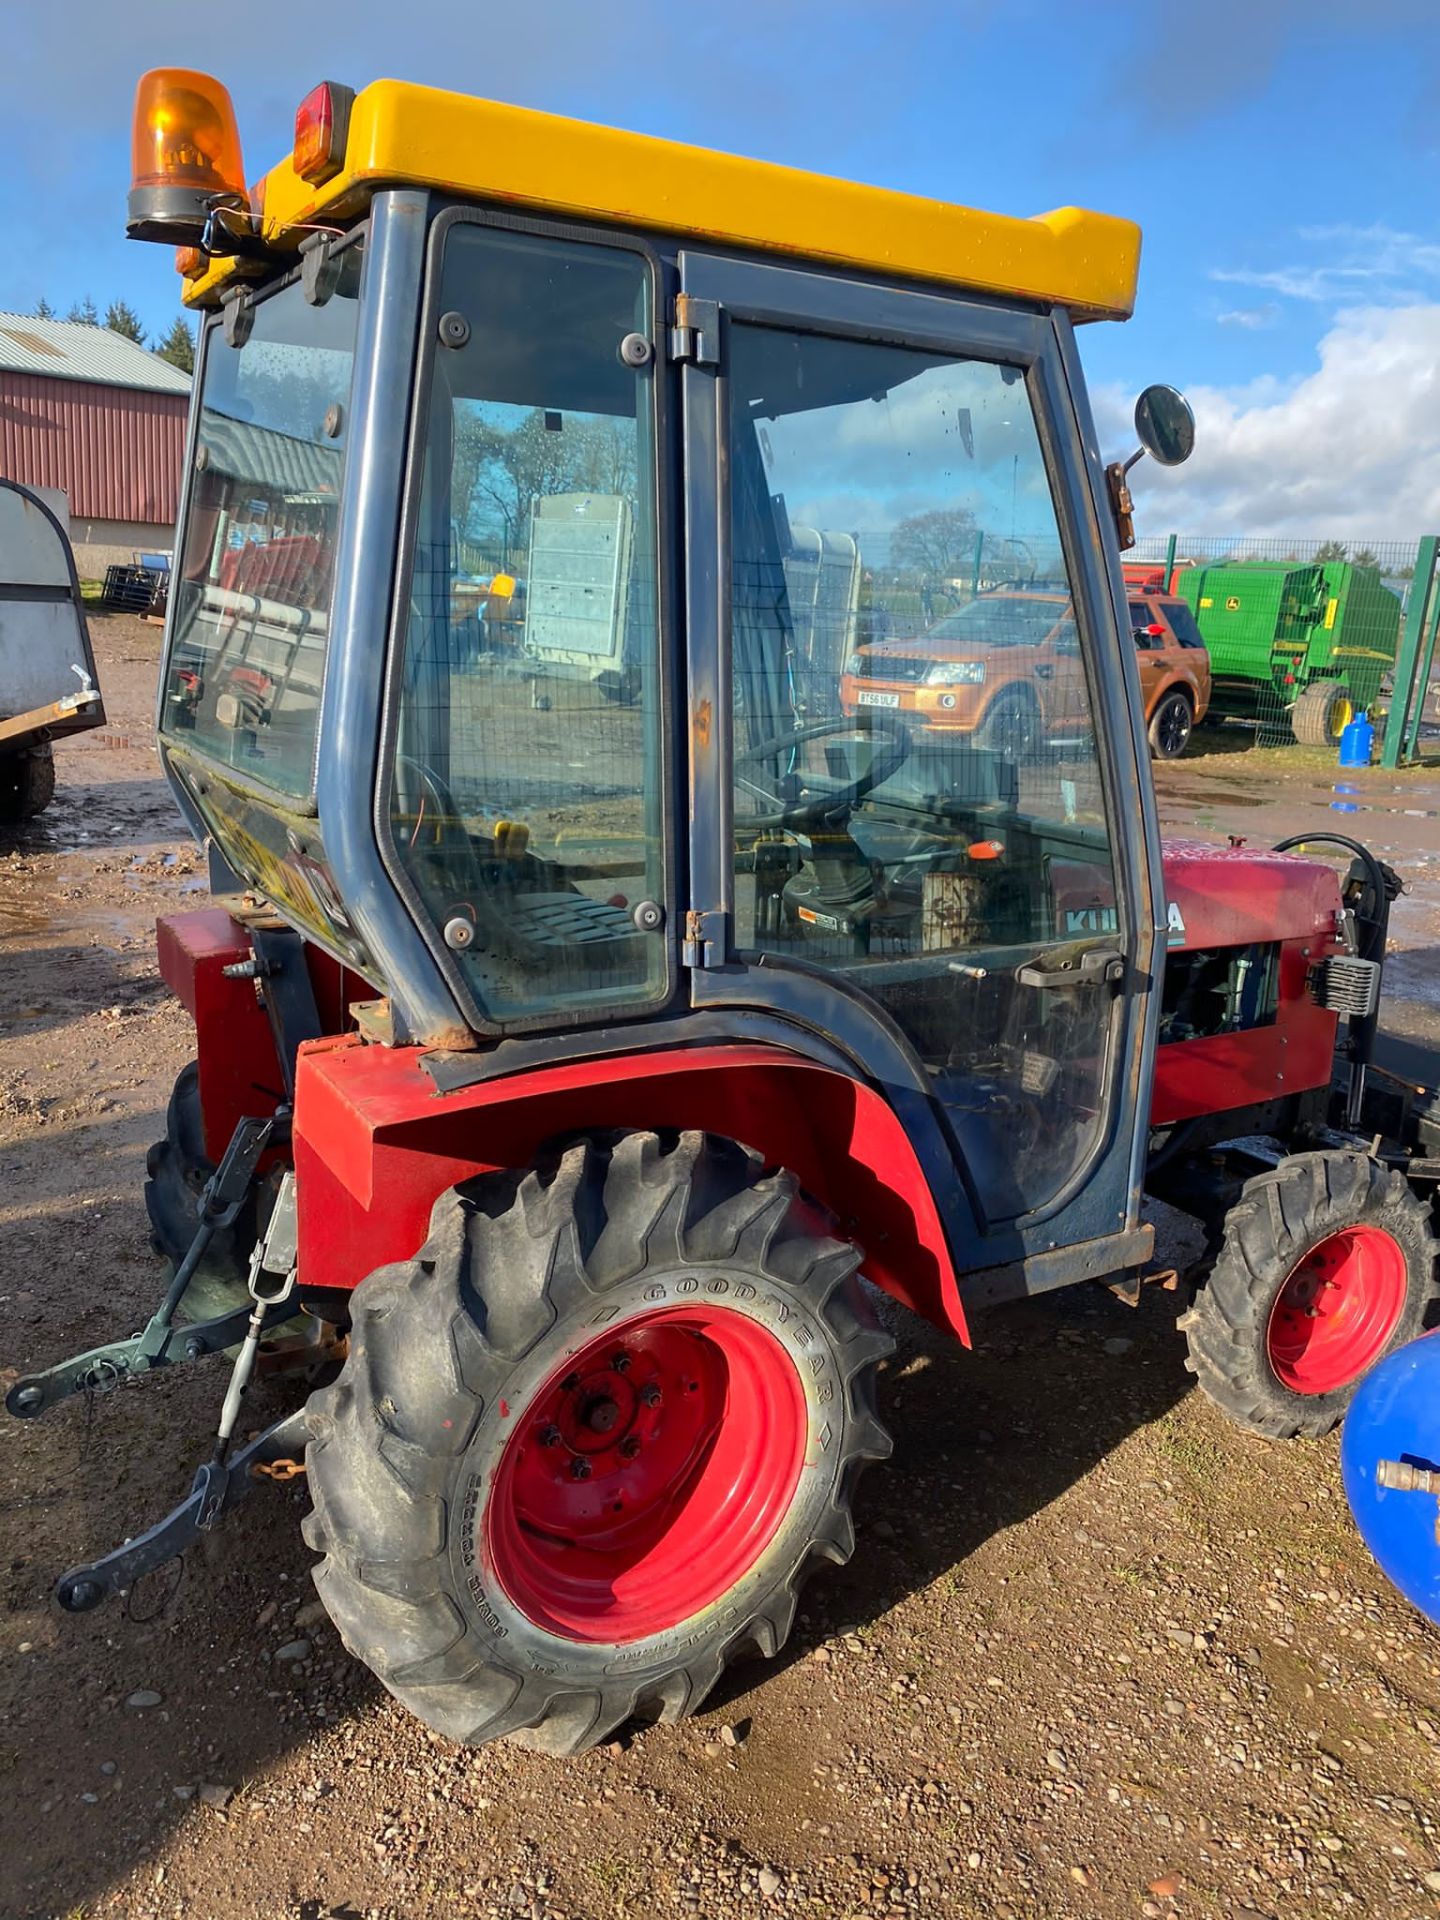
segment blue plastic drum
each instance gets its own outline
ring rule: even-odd
[[[1341,1454],[1344,1486],[1354,1518],[1374,1558],[1396,1587],[1417,1607],[1440,1626],[1440,1390],[1440,1333],[1432,1333],[1403,1347],[1374,1368],[1361,1385],[1344,1424]]]

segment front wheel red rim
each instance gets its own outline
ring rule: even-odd
[[[710,1607],[741,1580],[769,1546],[794,1500],[804,1464],[809,1422],[804,1386],[787,1350],[766,1326],[731,1308],[668,1308],[634,1318],[568,1356],[515,1419],[490,1485],[482,1548],[494,1578],[514,1606],[536,1626],[566,1639],[595,1644],[629,1643],[666,1631]]]
[[[1407,1295],[1408,1268],[1404,1250],[1391,1234],[1377,1227],[1357,1225],[1326,1236],[1307,1252],[1290,1273],[1276,1298],[1267,1329],[1267,1349],[1271,1369],[1282,1385],[1299,1394],[1318,1396],[1352,1385],[1382,1356],[1402,1316]]]

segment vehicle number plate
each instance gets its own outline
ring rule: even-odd
[[[856,692],[857,705],[875,708],[898,709],[900,705],[900,694],[892,692],[862,690]]]

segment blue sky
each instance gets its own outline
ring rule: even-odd
[[[174,317],[177,283],[166,251],[123,240],[132,80],[148,64],[194,64],[219,74],[233,90],[252,176],[288,145],[295,101],[321,76],[358,84],[383,74],[443,85],[1018,214],[1075,201],[1137,218],[1146,232],[1139,310],[1128,326],[1088,328],[1083,349],[1106,437],[1125,437],[1123,400],[1149,379],[1169,378],[1197,395],[1202,451],[1182,476],[1149,484],[1167,517],[1241,515],[1213,531],[1257,523],[1412,535],[1440,512],[1440,78],[1440,10],[1433,0],[1017,0],[891,0],[885,5],[746,0],[707,10],[641,0],[617,10],[586,0],[528,0],[524,8],[414,0],[405,8],[359,0],[343,16],[265,0],[223,9],[172,0],[75,0],[11,11],[0,93],[8,163],[0,171],[0,308],[26,312],[43,294],[60,312],[82,297],[127,299],[157,333]]]

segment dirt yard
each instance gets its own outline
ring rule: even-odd
[[[507,1748],[462,1752],[423,1732],[343,1651],[312,1597],[297,1487],[258,1490],[205,1553],[96,1615],[61,1618],[48,1598],[57,1573],[147,1525],[184,1492],[213,1426],[223,1382],[214,1362],[0,1429],[6,1603],[0,1623],[0,1912],[14,1920],[103,1915],[276,1920],[649,1920],[649,1916],[1104,1916],[1104,1920],[1440,1914],[1440,1638],[1385,1585],[1348,1523],[1333,1442],[1285,1448],[1245,1437],[1189,1388],[1169,1295],[1131,1311],[1095,1289],[990,1314],[971,1354],[910,1323],[881,1388],[896,1455],[862,1485],[858,1560],[815,1586],[784,1658],[738,1671],[701,1717],[562,1764]],[[156,772],[151,721],[158,630],[121,618],[94,622],[110,724],[61,750],[54,809],[0,846],[0,1301],[5,1377],[143,1322],[158,1291],[142,1199],[145,1155],[192,1039],[154,972],[150,921],[203,888],[203,870]],[[1397,916],[1393,1022],[1432,1038],[1440,995],[1440,781],[1364,773],[1345,795],[1324,763],[1212,750],[1162,774],[1166,823],[1189,833],[1265,838],[1322,822],[1367,833],[1416,883]],[[273,1387],[249,1417],[285,1408]]]

